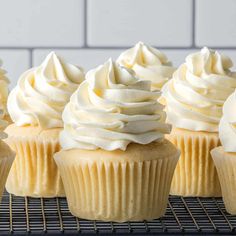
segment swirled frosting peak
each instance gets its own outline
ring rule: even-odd
[[[6,76],[6,72],[5,70],[1,68],[2,64],[2,62],[0,59],[0,103],[1,117],[4,118],[7,113],[7,102],[9,90],[8,89],[9,83],[10,83],[7,77]]]
[[[220,54],[216,51],[210,50],[204,47],[201,51],[191,54],[186,58],[186,62],[180,66],[173,76],[173,79],[167,83],[163,90],[163,95],[165,98],[167,105],[166,109],[167,115],[167,120],[175,127],[196,131],[200,131],[217,132],[220,119],[222,115],[222,106],[229,95],[233,92],[236,87],[236,73],[229,71],[232,66],[232,61],[226,56]]]
[[[142,144],[147,144],[158,140],[162,140],[165,133],[170,133],[170,125],[165,123],[165,113],[162,105],[157,102],[157,98],[160,96],[160,92],[151,92],[151,85],[150,81],[142,80],[136,78],[133,71],[125,68],[114,62],[110,59],[106,63],[87,73],[85,81],[81,84],[76,92],[72,95],[69,103],[67,104],[63,113],[64,129],[61,133],[60,138],[60,142],[63,149],[69,149],[76,148],[92,150],[99,148],[110,151],[117,149],[125,150],[128,144],[132,142]]]
[[[165,83],[171,78],[173,73],[175,70],[171,63],[163,53],[156,49],[152,47],[146,45],[142,42],[138,42],[134,47],[129,49],[121,54],[117,60],[118,63],[125,67],[133,69],[138,77],[141,79],[148,80],[152,81],[152,90],[160,90]]]
[[[219,137],[223,146],[225,151],[228,152],[236,152],[236,104],[236,91],[233,92],[228,98],[224,104],[223,109],[223,115],[220,121],[219,128]]]
[[[26,125],[39,126],[44,129],[49,128],[63,127],[62,117],[62,111],[69,100],[72,93],[77,89],[79,84],[84,80],[84,74],[81,69],[71,64],[65,62],[52,51],[46,58],[44,62],[39,66],[31,69],[22,74],[15,88],[10,93],[8,101],[8,108],[10,116],[17,126],[24,126]]]

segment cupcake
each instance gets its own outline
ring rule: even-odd
[[[121,65],[129,69],[133,69],[138,77],[144,80],[151,80],[151,90],[160,90],[167,81],[171,78],[173,73],[175,69],[172,64],[168,59],[165,54],[154,48],[146,45],[142,42],[139,42],[133,47],[124,52],[118,57],[117,62]]]
[[[170,133],[170,125],[165,123],[165,113],[162,105],[157,102],[160,92],[151,92],[151,81],[141,80],[135,77],[133,72],[109,60],[103,65],[87,73],[86,79],[72,96],[63,113],[64,128],[60,135],[60,143],[63,149],[54,155],[58,167],[64,184],[69,207],[72,214],[80,218],[96,220],[123,222],[130,220],[137,221],[158,218],[164,215],[167,205],[168,196],[172,177],[180,152],[168,141],[164,138],[164,134]]]
[[[49,197],[64,196],[64,188],[60,176],[52,155],[60,150],[59,139],[59,133],[63,126],[62,117],[62,112],[65,106],[68,102],[72,93],[76,90],[78,86],[84,79],[84,74],[81,69],[71,64],[65,62],[53,52],[48,55],[43,63],[39,66],[31,69],[22,74],[16,86],[10,93],[7,105],[11,117],[14,123],[7,127],[5,131],[8,135],[6,141],[16,153],[16,158],[11,169],[6,185],[7,191],[18,196],[43,197]]]
[[[1,119],[3,119],[9,122],[11,122],[10,118],[7,111],[7,101],[8,97],[9,89],[8,87],[10,82],[7,77],[6,75],[6,71],[5,70],[1,68],[2,64],[1,59],[0,61],[0,101]]]
[[[1,199],[5,186],[6,180],[12,164],[14,160],[15,154],[6,143],[4,143],[3,139],[6,138],[6,133],[3,132],[3,131],[7,124],[7,122],[3,120],[5,110],[0,109],[0,201],[1,203]]]
[[[236,91],[230,95],[224,104],[223,109],[223,115],[220,122],[219,127],[219,135],[221,142],[222,146],[216,148],[211,151],[212,157],[216,167],[218,174],[221,186],[223,199],[227,211],[231,214],[236,214],[236,200],[235,202],[236,196],[236,114],[235,110],[236,104]]]
[[[236,87],[236,74],[230,71],[233,62],[227,57],[207,48],[203,48],[200,52],[193,53],[186,58],[186,62],[180,66],[173,76],[173,79],[165,86],[163,96],[165,97],[167,105],[166,107],[167,119],[173,126],[172,133],[166,137],[181,150],[181,156],[175,171],[170,192],[174,195],[189,196],[214,197],[221,196],[221,189],[217,173],[210,152],[214,148],[220,145],[220,141],[218,135],[218,126],[222,113],[222,106],[227,97],[233,92]]]

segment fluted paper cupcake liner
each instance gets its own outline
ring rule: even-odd
[[[212,156],[217,169],[221,186],[223,199],[227,211],[231,214],[236,214],[236,153],[228,153],[224,152],[224,150],[222,146],[212,150]]]
[[[8,175],[12,164],[14,159],[14,155],[10,156],[2,157],[0,159],[0,203],[1,201],[2,196],[5,186],[5,185],[7,178]]]
[[[54,153],[58,152],[60,149],[59,141],[54,139],[48,139],[50,140],[43,139],[31,138],[23,137],[25,138],[17,137],[8,137],[6,141],[9,145],[16,153],[16,157],[9,174],[6,185],[6,188],[9,193],[19,196],[42,197],[50,197],[65,196],[64,189],[56,164],[53,158]]]
[[[122,222],[131,220],[133,221],[148,220],[158,218],[164,215],[166,210],[171,181],[179,154],[175,155],[170,158],[144,161],[135,162],[126,160],[113,162],[90,160],[69,162],[70,156],[68,156],[62,152],[55,155],[55,159],[61,174],[65,187],[69,208],[72,214],[80,218],[95,220],[111,221]]]
[[[174,128],[171,134],[165,137],[170,141],[181,151],[181,155],[176,168],[171,185],[170,194],[174,195],[187,196],[212,197],[217,197],[221,196],[221,190],[219,181],[216,169],[210,153],[212,149],[220,145],[220,141],[218,137],[218,133],[199,132],[189,131],[182,129]]]

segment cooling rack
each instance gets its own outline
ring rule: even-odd
[[[175,234],[187,234],[191,235],[196,234],[236,234],[236,216],[232,216],[227,213],[221,198],[186,198],[170,196],[166,215],[162,218],[158,220],[139,222],[115,223],[111,222],[89,221],[77,218],[72,216],[68,209],[67,203],[65,198],[44,199],[38,199],[17,197],[4,193],[3,199],[0,209],[0,235],[24,235],[28,234],[32,235],[37,234],[44,235],[48,234],[54,235],[62,234],[60,235],[93,234],[101,234],[106,235],[115,233],[127,235],[128,234],[158,234],[162,235]]]

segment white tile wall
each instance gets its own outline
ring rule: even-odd
[[[236,47],[236,0],[196,0],[196,42],[198,46],[202,46],[206,45],[216,47]]]
[[[30,52],[26,50],[9,50],[1,49],[0,51],[0,55],[1,59],[3,62],[2,68],[4,68],[7,72],[7,76],[11,82],[10,87],[11,88],[13,88],[15,86],[17,78],[21,75],[23,71],[27,70],[30,66]]]
[[[88,24],[87,33],[88,45],[93,46],[129,46],[134,44],[138,39],[154,45],[165,46],[190,46],[192,43],[192,36],[191,32],[192,24],[192,0],[135,0],[118,0],[114,1],[108,0],[88,0],[87,9],[87,20]]]
[[[83,35],[84,29],[84,4],[83,0],[22,0],[18,1],[14,0],[1,0],[1,7],[0,20],[1,24],[0,31],[0,46],[18,46],[27,47],[50,46],[48,47],[57,46],[82,46],[84,37]]]
[[[3,67],[7,69],[13,86],[15,85],[19,75],[32,65],[39,65],[49,51],[54,50],[68,61],[82,66],[87,70],[102,63],[110,57],[116,58],[121,51],[141,40],[150,45],[154,45],[167,54],[176,67],[183,62],[187,54],[205,45],[217,49],[231,56],[236,65],[236,0],[111,0],[19,0],[0,0],[1,5],[0,22],[0,57],[4,62]]]

